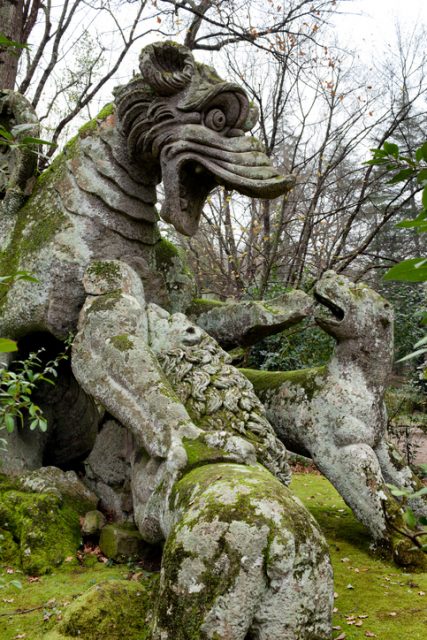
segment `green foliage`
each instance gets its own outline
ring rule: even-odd
[[[304,321],[297,328],[291,328],[279,334],[267,337],[254,346],[251,351],[247,366],[253,368],[272,371],[283,371],[310,368],[325,364],[329,361],[334,347],[334,341],[330,336],[308,321]]]
[[[30,430],[39,429],[43,432],[47,430],[47,422],[43,415],[41,408],[32,401],[32,394],[39,384],[43,382],[53,385],[57,374],[58,365],[60,361],[69,358],[65,350],[54,359],[44,364],[39,356],[44,351],[41,349],[35,353],[31,353],[26,359],[13,362],[13,369],[0,368],[0,430],[5,429],[10,433],[14,430],[16,420],[23,427],[27,420]],[[0,446],[5,449],[5,440],[0,438]]]
[[[412,228],[421,233],[427,233],[427,141],[415,150],[415,158],[401,155],[398,144],[385,142],[381,149],[373,149],[373,158],[365,164],[382,166],[386,171],[394,174],[388,183],[393,184],[414,180],[419,185],[421,192],[421,209],[415,219],[401,221],[397,226],[401,228]],[[391,268],[384,276],[385,281],[391,280],[408,282],[427,282],[427,257],[416,257],[401,262]],[[415,344],[415,351],[405,356],[401,361],[420,356],[427,353],[427,335]],[[424,314],[424,322],[427,323],[427,314]]]
[[[11,40],[0,31],[0,49],[12,50],[11,52],[19,55],[19,51],[22,49],[28,49],[29,45],[25,43],[20,43],[16,41]]]
[[[391,493],[402,500],[402,504],[405,509],[403,516],[405,526],[405,530],[399,531],[413,542],[414,548],[418,548],[427,554],[427,516],[416,516],[411,507],[407,506],[408,499],[420,498],[427,495],[427,486],[423,487],[415,492],[410,491],[404,488],[400,488],[392,484],[388,484]]]

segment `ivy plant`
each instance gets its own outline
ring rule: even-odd
[[[395,184],[415,180],[421,192],[420,209],[415,219],[408,219],[398,223],[397,227],[414,229],[419,233],[427,233],[427,141],[417,148],[413,157],[402,154],[397,144],[386,141],[380,149],[372,149],[373,157],[365,164],[377,165],[384,168],[388,172],[393,174],[388,184]],[[388,270],[383,279],[388,280],[412,282],[427,282],[427,256],[419,256],[402,261]],[[427,334],[414,345],[415,351],[401,358],[401,362],[427,353]],[[423,313],[422,323],[427,324],[427,314]]]

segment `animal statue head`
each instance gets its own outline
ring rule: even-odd
[[[326,271],[314,287],[314,297],[320,304],[315,313],[316,322],[320,327],[339,342],[355,339],[372,343],[372,352],[381,345],[387,345],[387,350],[392,350],[393,340],[393,309],[391,304],[376,292],[363,283],[354,283],[346,277],[331,271]]]
[[[208,66],[196,63],[190,50],[173,42],[159,42],[147,46],[140,55],[141,74],[115,92],[119,123],[126,138],[130,156],[135,162],[157,163],[163,180],[165,196],[160,216],[183,234],[191,236],[196,232],[205,198],[219,184],[252,197],[275,198],[289,190],[294,184],[293,176],[285,176],[272,166],[259,141],[245,135],[257,121],[257,109],[251,105],[244,90],[236,84],[224,81]]]

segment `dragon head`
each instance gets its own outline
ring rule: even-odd
[[[247,95],[239,85],[222,80],[211,67],[196,63],[190,50],[173,42],[161,42],[148,45],[140,54],[140,74],[125,86],[116,89],[116,100],[119,123],[126,138],[130,155],[134,160],[160,164],[165,194],[161,217],[185,235],[192,236],[196,232],[205,199],[215,186],[220,185],[252,197],[275,198],[289,190],[295,183],[292,176],[282,174],[273,167],[260,142],[255,138],[245,135],[257,121],[258,113],[256,108],[250,105]]]

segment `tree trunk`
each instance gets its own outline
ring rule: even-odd
[[[0,25],[1,33],[11,40],[21,43],[23,31],[23,0],[0,0]],[[21,50],[10,47],[0,47],[0,89],[14,89],[17,72],[19,57]]]

